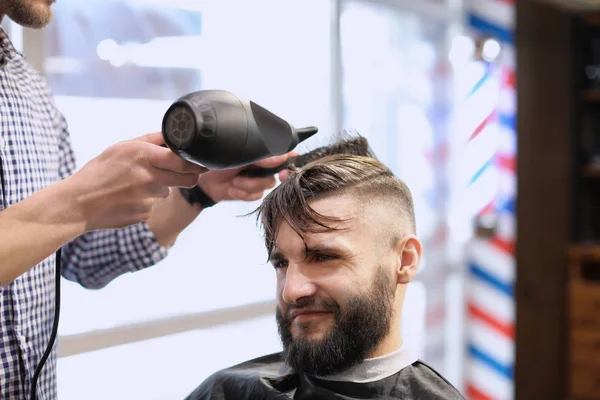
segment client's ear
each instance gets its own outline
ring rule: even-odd
[[[397,246],[397,266],[396,268],[397,280],[399,284],[407,284],[415,277],[422,257],[422,244],[415,235],[409,235],[398,242]]]

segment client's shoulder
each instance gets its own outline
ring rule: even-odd
[[[287,368],[282,360],[281,353],[274,353],[259,357],[219,370],[211,375],[186,398],[187,400],[212,399],[216,398],[223,399],[236,398],[240,399],[253,398],[252,396],[248,397],[248,393],[256,393],[265,390],[269,390],[269,384],[266,388],[264,383],[283,377],[287,372]]]
[[[411,388],[414,395],[419,395],[415,398],[424,399],[437,399],[464,400],[465,398],[451,383],[432,367],[421,360],[418,360],[402,371],[409,379]]]

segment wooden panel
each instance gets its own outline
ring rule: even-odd
[[[527,1],[516,1],[516,29],[518,104],[518,163],[517,220],[516,339],[515,400],[546,399],[564,399],[567,389],[566,283],[570,221],[571,166],[570,161],[573,85],[571,41],[573,17],[547,5]]]
[[[582,169],[582,176],[589,178],[600,178],[600,164],[598,163],[592,163],[594,164],[589,164],[584,166]]]
[[[600,287],[596,284],[589,284],[576,282],[572,282],[569,286],[570,298],[569,320],[571,325],[570,329],[593,329],[600,330]]]
[[[581,275],[579,269],[581,261],[600,261],[600,246],[593,244],[579,244],[575,245],[569,245],[569,255],[571,264],[573,269],[576,274],[573,278],[579,279]]]
[[[573,367],[585,367],[593,369],[600,370],[600,331],[596,329],[575,328],[570,331],[570,360],[568,364]]]
[[[596,89],[588,89],[583,91],[582,90],[581,99],[585,101],[591,103],[595,103],[600,102],[600,90]]]
[[[584,12],[589,13],[596,12],[600,9],[600,5],[597,0],[533,0],[542,4],[546,4],[553,7],[556,7],[561,10],[567,12],[577,13]],[[597,14],[595,15],[591,15],[591,21],[597,21]]]
[[[600,369],[583,366],[575,366],[570,370],[570,375],[572,384],[571,389],[571,396],[567,398],[584,399],[596,399],[600,398]]]

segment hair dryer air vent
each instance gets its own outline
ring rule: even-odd
[[[192,110],[188,107],[184,105],[178,105],[173,107],[171,111],[167,116],[165,124],[166,128],[166,131],[170,141],[179,148],[184,149],[188,148],[194,140],[196,131],[196,121]]]

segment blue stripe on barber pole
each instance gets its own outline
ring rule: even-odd
[[[503,27],[482,18],[474,14],[470,13],[468,16],[468,20],[470,27],[479,31],[479,32],[487,35],[492,36],[504,42],[512,44],[514,43],[514,36],[513,32]]]
[[[482,88],[483,86],[488,80],[490,76],[493,72],[493,68],[490,64],[486,64],[485,67],[485,72],[475,84],[469,93],[467,97],[470,97]]]
[[[516,203],[514,198],[510,198],[499,201],[497,204],[497,208],[499,212],[502,212],[510,214],[515,214],[516,210]]]
[[[485,270],[491,275],[501,282],[514,282],[514,270],[506,268],[506,264],[511,262],[511,254],[505,251],[489,241],[485,240],[482,240],[479,246],[473,247],[470,256],[470,264],[480,266],[485,265]]]
[[[468,186],[470,186],[478,180],[484,173],[494,162],[494,158],[490,158],[474,175],[471,179],[468,184]]]
[[[499,112],[498,119],[500,124],[511,129],[511,130],[515,130],[516,128],[516,115],[513,114],[511,115],[500,113]]]
[[[504,31],[508,34],[510,34],[514,27],[514,20],[513,15],[514,11],[513,6],[510,2],[504,1],[476,1],[470,1],[469,8],[470,14],[475,16],[486,23],[494,24],[496,28]]]
[[[512,283],[502,281],[487,271],[483,268],[473,263],[469,264],[469,271],[472,276],[479,279],[492,287],[497,290],[508,296],[513,297],[514,293]]]
[[[516,112],[514,44],[514,3],[506,0],[472,0],[467,5],[467,23],[474,34],[480,38],[492,37],[500,41],[503,47],[503,58],[496,64],[502,71],[496,106],[497,143],[493,158],[493,165],[497,170],[498,185],[490,206],[485,208],[486,213],[492,211],[496,218],[496,236],[490,239],[475,238],[469,248],[467,290],[468,303],[466,336],[467,359],[465,377],[466,397],[473,400],[509,400],[514,398],[514,288],[515,274],[514,243],[516,168]],[[479,182],[487,175],[483,172],[491,167],[489,161],[475,152],[467,153],[469,158],[480,164],[469,183],[474,187],[481,186]],[[482,93],[481,88],[474,85],[473,92]],[[494,98],[492,94],[484,94],[490,99]],[[478,109],[473,107],[472,112],[477,113]],[[468,196],[478,195],[471,191]],[[484,120],[488,115],[481,115]]]
[[[487,365],[497,372],[501,374],[508,379],[512,379],[513,375],[513,368],[510,366],[503,365],[478,348],[471,345],[468,350],[471,356]]]

